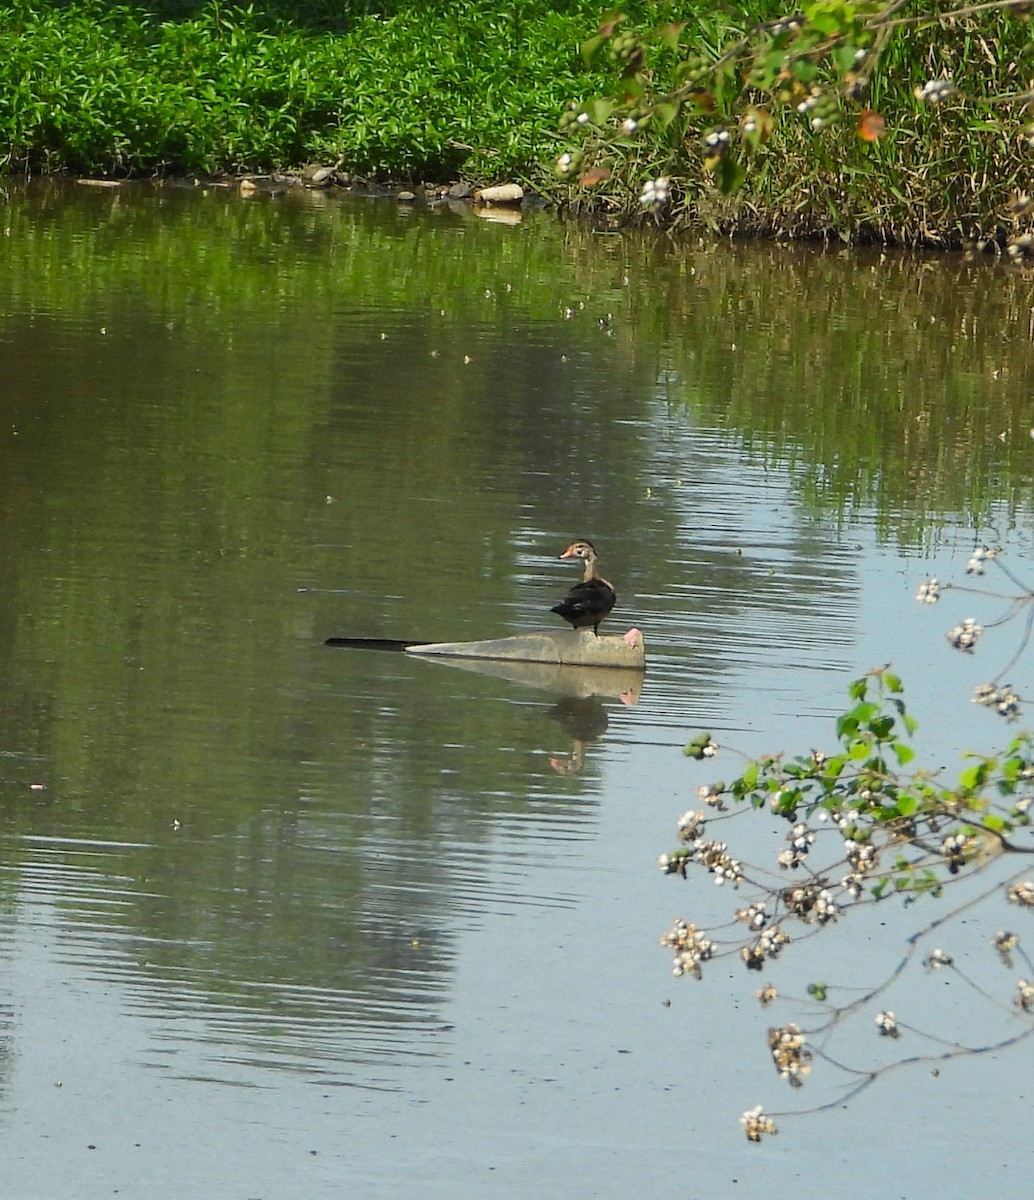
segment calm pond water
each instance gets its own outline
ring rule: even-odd
[[[842,1108],[846,1077],[826,1065],[796,1094],[771,1069],[763,1013],[739,960],[719,960],[701,982],[673,978],[659,938],[677,912],[706,925],[729,918],[730,893],[662,877],[655,865],[699,786],[736,766],[690,763],[680,748],[699,728],[750,753],[827,745],[849,680],[890,659],[903,676],[933,765],[1002,741],[1004,727],[967,697],[1014,649],[1011,630],[972,661],[951,655],[941,634],[964,610],[913,603],[920,578],[959,576],[977,538],[1004,541],[1018,570],[1030,556],[1034,441],[1031,278],[989,264],[607,235],[531,214],[519,224],[297,191],[273,197],[178,187],[103,190],[42,183],[3,194],[0,248],[0,537],[0,1191],[11,1197],[397,1197],[621,1197],[689,1175],[691,1194],[792,1196],[816,1183],[840,1195],[960,1195],[988,1183],[1005,1198],[1030,1192],[1023,1140],[995,1138],[1030,1103],[1031,1045],[888,1074]],[[525,682],[399,654],[326,648],[327,636],[458,641],[545,627],[576,571],[555,557],[575,537],[591,537],[620,596],[609,629],[642,628],[649,658],[644,681]],[[1023,1031],[1008,1004],[1014,977],[991,973],[986,937],[1026,918],[991,902],[954,925],[949,947],[1005,997],[996,1011],[955,982],[912,973],[894,1004],[918,1007],[947,1045],[985,1045]],[[816,975],[864,988],[895,972],[916,918],[891,902],[804,942],[769,974],[797,997]],[[871,1031],[879,999],[828,1049],[864,1071],[895,1058]],[[743,1139],[738,1115],[760,1102],[770,1111],[830,1110],[780,1121],[781,1135],[757,1148]],[[729,830],[743,856],[770,859],[786,831],[764,815]],[[898,1058],[932,1051],[903,1041]]]

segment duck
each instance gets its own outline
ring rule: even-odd
[[[578,558],[584,562],[583,577],[551,611],[556,613],[576,629],[592,627],[594,634],[598,637],[598,626],[615,606],[617,595],[611,584],[600,576],[597,570],[597,554],[592,544],[585,539],[574,542],[560,555],[560,559]]]

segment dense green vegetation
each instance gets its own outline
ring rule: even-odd
[[[481,179],[522,170],[553,154],[557,116],[567,98],[584,90],[587,76],[577,46],[598,18],[598,0],[574,0],[567,4],[532,3],[500,8],[459,0],[444,7],[425,0],[387,6],[347,1],[321,5],[134,4],[112,6],[93,0],[54,5],[18,1],[0,5],[0,162],[8,168],[83,172],[264,170],[315,161],[339,161],[351,173],[449,177],[463,171]],[[657,17],[666,6],[654,4],[640,16]]]
[[[571,185],[570,198],[628,214],[635,211],[669,222],[683,218],[718,229],[905,243],[953,243],[992,237],[1020,259],[1034,248],[1029,232],[1034,50],[1028,6],[1005,0],[972,6],[949,0],[927,3],[814,0],[796,10],[765,14],[753,5],[749,19],[718,12],[647,29],[617,13],[607,17],[582,47],[587,64],[608,63],[613,77],[605,93],[571,105],[562,120],[569,143],[557,162],[557,173]]]
[[[1034,127],[1028,126],[1034,56],[1027,14],[1006,0],[952,16],[959,5],[815,0],[790,21],[772,0],[755,0],[748,12],[694,0],[639,0],[601,22],[602,0],[487,6],[464,0],[441,6],[426,0],[308,0],[238,4],[161,0],[110,5],[94,0],[51,5],[17,0],[0,4],[0,169],[122,175],[156,172],[257,172],[331,162],[350,176],[491,181],[519,177],[562,203],[628,218],[711,225],[716,230],[947,244],[984,237],[1012,242],[1018,258],[1033,250],[1027,196]]]

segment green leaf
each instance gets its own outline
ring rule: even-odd
[[[592,122],[597,125],[602,125],[606,123],[614,107],[613,101],[606,99],[594,99],[585,105],[585,109],[588,113]]]
[[[680,106],[678,102],[671,102],[665,101],[657,103],[654,107],[653,112],[660,124],[662,128],[667,128],[678,115],[680,110]]]
[[[834,34],[839,31],[839,22],[830,14],[819,9],[809,12],[809,23],[819,32],[828,35]]]
[[[628,75],[622,77],[618,85],[618,95],[622,104],[629,105],[635,104],[641,100],[645,93],[645,88],[641,78],[636,75]]]
[[[851,713],[847,713],[839,717],[836,724],[836,730],[838,738],[843,738],[847,735],[852,735],[857,732],[858,726],[858,721]]]
[[[872,733],[881,740],[885,740],[893,730],[895,722],[893,718],[889,716],[884,715],[875,718],[870,722],[869,727]]]
[[[595,36],[588,39],[582,43],[580,48],[582,57],[587,68],[591,68],[598,53],[600,48],[607,39],[602,36]]]
[[[848,42],[836,48],[833,54],[833,59],[840,74],[845,75],[855,66],[858,47],[850,42]]]
[[[904,766],[913,760],[915,756],[915,750],[910,746],[900,742],[895,742],[892,746],[893,751],[898,761],[899,765]]]
[[[673,50],[678,50],[680,34],[685,27],[686,22],[682,21],[660,26],[656,31],[657,35],[664,45]]]
[[[746,174],[740,162],[731,155],[725,155],[721,160],[718,171],[719,179],[719,187],[723,194],[729,195],[733,194],[741,188],[746,178]]]
[[[960,773],[959,780],[960,786],[968,791],[974,791],[980,788],[986,779],[987,763],[979,763],[967,768]]]
[[[811,5],[804,10],[804,14],[812,28],[827,36],[845,35],[856,25],[857,18],[854,6],[839,0],[827,0]]]

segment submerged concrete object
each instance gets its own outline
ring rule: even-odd
[[[645,671],[645,648],[642,633],[634,628],[622,636],[608,635],[596,636],[591,629],[572,629],[516,635],[504,638],[458,643],[431,643],[407,646],[406,653],[421,655],[601,668],[619,668]]]
[[[602,667],[587,667],[527,661],[424,655],[424,660],[447,668],[505,680],[518,685],[550,693],[555,697],[579,700],[600,697],[620,699],[623,704],[633,706],[639,703],[646,675],[642,668]]]

